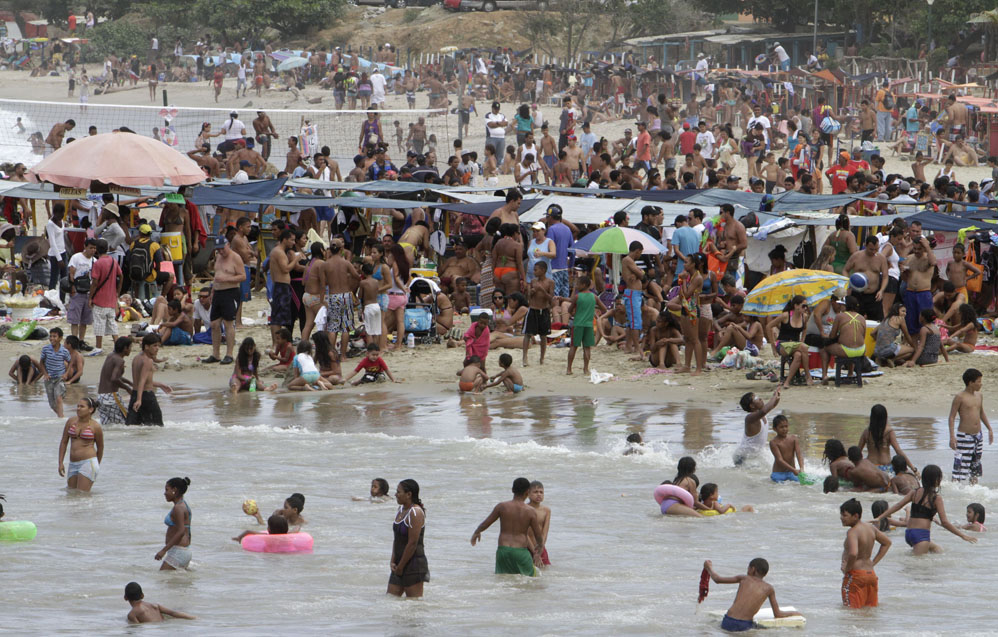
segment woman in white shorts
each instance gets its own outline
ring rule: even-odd
[[[93,417],[98,407],[98,402],[89,396],[81,399],[76,406],[76,415],[68,419],[63,430],[59,448],[59,476],[67,476],[67,488],[89,492],[97,477],[104,450],[104,440],[101,425]],[[69,459],[68,474],[64,463],[67,447],[69,447]]]

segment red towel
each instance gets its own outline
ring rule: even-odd
[[[189,201],[185,201],[185,206],[188,211],[191,225],[192,236],[196,236],[199,246],[204,248],[208,236],[207,231],[202,222],[198,207]]]
[[[706,568],[704,568],[701,574],[699,587],[698,604],[702,602],[708,595],[710,578],[710,574]]]

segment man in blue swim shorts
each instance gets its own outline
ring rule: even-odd
[[[622,261],[622,275],[626,288],[624,295],[624,304],[628,325],[625,348],[625,352],[641,355],[640,337],[642,329],[642,293],[645,274],[637,264],[643,252],[643,247],[640,241],[632,241],[628,247],[629,251]]]
[[[704,561],[704,568],[716,584],[739,584],[735,599],[722,620],[721,629],[730,632],[741,632],[758,628],[753,619],[768,598],[771,605],[774,617],[778,618],[798,615],[800,613],[781,611],[775,597],[775,589],[763,579],[770,568],[766,559],[756,558],[749,563],[747,574],[730,577],[721,577],[714,571],[710,560]]]

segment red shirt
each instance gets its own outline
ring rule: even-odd
[[[854,173],[855,169],[849,166],[842,166],[836,163],[824,173],[831,178],[832,194],[839,194],[843,192],[847,189],[847,178]]]
[[[651,161],[651,153],[650,149],[651,145],[651,135],[646,131],[638,135],[636,143],[636,159],[639,161]]]
[[[121,268],[111,256],[103,254],[94,264],[91,271],[91,284],[93,288],[93,305],[105,308],[117,308],[117,277],[122,276]]]
[[[355,372],[362,369],[366,372],[364,373],[375,374],[388,371],[388,367],[381,357],[377,358],[375,361],[371,361],[366,355],[360,361],[355,369]]]
[[[693,152],[696,141],[697,133],[691,130],[688,130],[680,134],[679,138],[680,144],[680,151],[684,156]]]

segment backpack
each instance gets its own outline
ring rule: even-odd
[[[894,97],[890,91],[886,91],[882,102],[885,109],[889,110],[893,110],[895,106],[895,101]]]
[[[138,240],[129,252],[126,265],[129,277],[131,281],[143,281],[152,273],[153,267],[153,261],[151,251],[152,240],[143,243]]]

